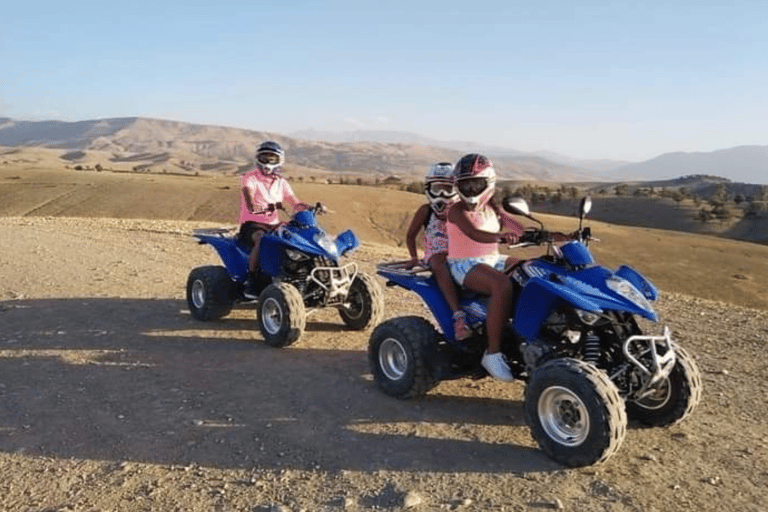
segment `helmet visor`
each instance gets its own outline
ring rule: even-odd
[[[267,152],[262,152],[257,155],[257,161],[262,164],[267,165],[276,165],[280,163],[280,157],[278,154]]]
[[[450,183],[433,182],[428,184],[428,190],[431,195],[436,196],[449,197],[455,194],[455,190],[454,185]]]
[[[488,179],[483,177],[477,177],[475,178],[470,178],[459,181],[458,186],[459,192],[466,197],[474,197],[483,193],[488,188]]]

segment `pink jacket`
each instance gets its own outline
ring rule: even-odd
[[[241,189],[247,189],[251,192],[254,211],[260,211],[266,209],[268,205],[280,202],[289,204],[293,209],[300,202],[287,181],[278,175],[270,176],[265,176],[257,168],[253,168],[241,177]],[[256,214],[251,213],[241,191],[241,206],[239,223],[241,224],[247,221],[253,221],[265,224],[275,225],[280,223],[278,211]]]

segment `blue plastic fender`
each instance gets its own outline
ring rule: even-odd
[[[446,340],[450,341],[454,341],[454,332],[452,314],[451,308],[433,277],[418,277],[379,270],[378,274],[384,277],[389,281],[401,286],[406,289],[414,292],[420,296],[432,313],[443,333]]]
[[[344,255],[345,253],[358,247],[360,243],[359,239],[352,230],[347,230],[337,236],[335,242],[338,249],[339,255]]]
[[[537,336],[540,328],[555,306],[559,301],[564,300],[576,308],[600,314],[603,310],[594,302],[587,299],[565,286],[535,276],[524,287],[517,301],[514,324],[516,332],[525,339],[532,342]]]
[[[248,271],[248,265],[249,253],[242,248],[239,244],[235,243],[230,239],[224,238],[218,236],[200,235],[196,235],[200,242],[211,245],[219,255],[225,267],[233,280],[240,281],[244,279]]]

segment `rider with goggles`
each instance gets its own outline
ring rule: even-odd
[[[247,244],[253,244],[249,259],[249,273],[245,283],[244,295],[249,298],[256,298],[256,283],[259,270],[258,259],[260,241],[263,234],[273,231],[280,225],[279,210],[283,203],[288,203],[295,211],[311,208],[308,204],[299,201],[288,182],[280,174],[284,160],[284,149],[275,141],[265,141],[258,147],[255,157],[255,166],[241,177],[241,205],[239,238]]]
[[[436,280],[453,313],[455,339],[464,340],[471,335],[467,322],[466,314],[461,308],[455,283],[451,278],[446,262],[448,243],[445,224],[445,216],[450,205],[458,199],[453,180],[453,165],[443,162],[432,165],[425,179],[425,192],[428,202],[417,209],[409,227],[406,237],[406,243],[411,257],[410,266],[412,267],[420,263],[417,253],[416,238],[420,231],[424,229],[424,252],[423,263],[431,269]]]
[[[502,271],[508,263],[508,258],[499,254],[498,243],[514,243],[524,231],[524,227],[497,205],[492,198],[495,189],[496,173],[490,160],[481,154],[467,154],[455,165],[454,174],[460,200],[450,207],[447,217],[447,229],[449,240],[448,257],[447,261],[453,277],[460,285],[480,294],[489,295],[486,320],[488,346],[481,360],[482,366],[496,379],[511,381],[514,377],[504,355],[500,352],[502,335],[508,307],[512,302],[513,287],[511,281]],[[502,225],[509,232],[501,233]]]

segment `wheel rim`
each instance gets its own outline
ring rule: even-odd
[[[353,319],[361,318],[363,311],[363,307],[364,301],[361,292],[352,287],[348,294],[345,306],[344,311],[348,318]]]
[[[384,375],[391,380],[400,380],[405,374],[408,367],[408,356],[406,351],[402,344],[397,340],[393,338],[387,338],[381,344],[379,350],[379,365]]]
[[[665,379],[659,383],[652,393],[634,402],[634,403],[643,408],[649,410],[655,410],[662,409],[669,401],[671,397],[671,385],[669,379]]]
[[[578,446],[585,441],[590,431],[590,421],[588,411],[580,397],[568,389],[563,387],[554,386],[546,389],[541,395],[538,401],[538,412],[541,425],[549,437],[560,444],[571,447]]]
[[[191,296],[192,302],[196,309],[200,309],[204,306],[205,302],[205,284],[200,280],[198,279],[193,282],[191,290]]]
[[[262,323],[266,331],[270,334],[274,335],[278,333],[283,323],[283,312],[281,307],[277,300],[273,298],[267,298],[263,303],[261,309],[262,319]]]

